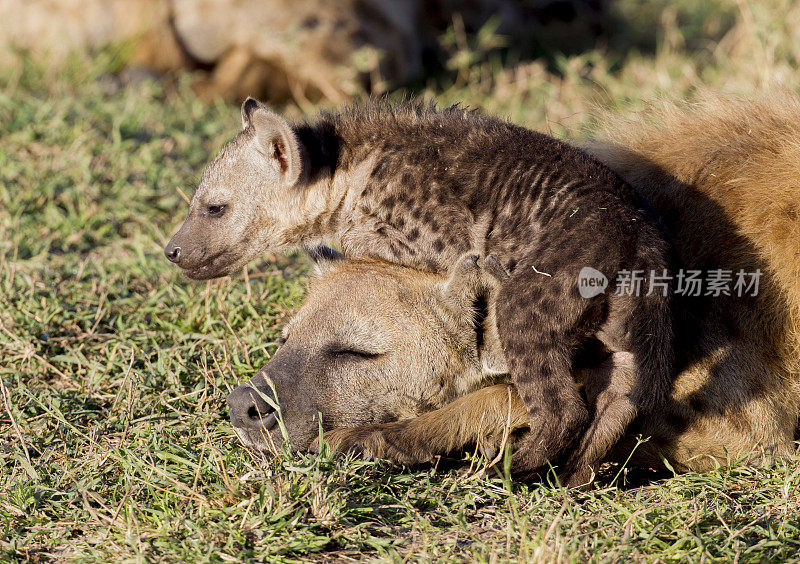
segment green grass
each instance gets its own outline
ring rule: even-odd
[[[224,398],[230,388],[253,375],[274,351],[281,322],[302,300],[306,263],[302,257],[276,257],[250,267],[250,276],[197,285],[182,277],[163,257],[160,250],[187,210],[178,188],[189,194],[204,163],[239,126],[236,107],[199,102],[189,89],[190,75],[162,85],[151,82],[120,89],[98,73],[115,62],[100,58],[91,65],[77,62],[60,72],[46,72],[27,62],[0,79],[0,410],[0,561],[105,560],[192,561],[375,559],[381,560],[604,561],[635,560],[796,560],[800,554],[800,466],[792,460],[766,470],[735,466],[706,474],[656,475],[610,468],[590,492],[576,493],[544,483],[512,483],[498,472],[474,478],[481,461],[443,461],[437,466],[405,472],[368,462],[284,453],[269,461],[240,447],[228,422]],[[537,61],[510,66],[487,54],[423,89],[444,101],[465,101],[537,128],[562,134],[590,126],[591,103],[636,107],[660,92],[684,96],[701,84],[747,93],[786,73],[798,61],[794,31],[776,19],[800,20],[796,6],[774,1],[775,17],[727,2],[709,44],[702,46],[703,24],[685,2],[673,5],[678,16],[657,27],[658,44],[610,62],[601,51],[562,59],[555,73]],[[738,43],[724,42],[735,31]]]

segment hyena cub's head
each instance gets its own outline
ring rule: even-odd
[[[301,216],[302,193],[296,189],[301,176],[303,152],[294,132],[288,122],[251,97],[242,104],[242,131],[226,145],[204,170],[201,181],[192,200],[188,217],[165,248],[167,258],[184,270],[190,278],[205,279],[223,276],[241,267],[265,250],[280,250],[292,244],[289,234]]]
[[[384,262],[346,260],[328,253],[320,267],[321,272],[310,286],[306,301],[283,332],[283,343],[270,360],[250,381],[241,385],[228,396],[232,423],[239,438],[247,445],[266,450],[283,442],[284,432],[295,448],[306,449],[318,435],[320,416],[324,430],[344,428],[408,418],[439,407],[505,374],[505,363],[494,328],[493,311],[493,286],[472,256],[461,259],[448,278]]]

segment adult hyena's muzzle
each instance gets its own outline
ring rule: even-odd
[[[272,397],[271,391],[260,390],[254,387],[250,382],[246,382],[235,389],[227,396],[226,400],[230,409],[230,417],[233,428],[240,440],[248,446],[264,449],[271,445],[270,434],[276,429],[278,412],[272,407],[278,403],[273,400],[272,405],[263,396]]]

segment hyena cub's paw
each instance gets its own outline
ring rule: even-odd
[[[573,414],[574,424],[566,427],[558,420],[551,421],[547,420],[531,421],[531,430],[527,431],[516,443],[511,462],[511,472],[521,475],[528,475],[545,470],[549,464],[555,464],[558,459],[573,446],[587,423],[588,412],[579,410]],[[571,487],[582,484],[593,474],[592,469],[578,456],[575,461],[569,464],[567,485]],[[572,473],[576,474],[574,480],[568,477]]]
[[[358,428],[344,429],[335,429],[326,433],[323,440],[340,454],[355,454],[367,460],[377,459],[389,461],[393,464],[411,466],[429,461],[433,456],[423,449],[416,448],[412,445],[405,445],[395,437],[389,436],[381,426],[367,426]]]
[[[584,425],[584,421],[582,420],[573,428],[565,429],[561,427],[560,421],[541,421],[531,422],[531,430],[525,433],[515,445],[515,450],[512,456],[511,470],[522,474],[534,472],[543,469],[548,463],[552,463],[574,443]]]
[[[511,458],[511,473],[521,475],[527,475],[535,473],[541,470],[547,464],[549,459],[547,450],[533,433],[529,432],[517,442]]]
[[[596,473],[594,469],[588,465],[585,464],[578,467],[568,467],[563,471],[559,471],[559,480],[562,485],[570,488],[574,488],[582,490],[586,490],[594,480]]]

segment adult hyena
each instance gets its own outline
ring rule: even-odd
[[[738,293],[731,282],[730,292],[692,297],[680,305],[690,311],[677,317],[676,376],[670,397],[657,411],[639,419],[629,431],[651,438],[634,453],[638,462],[657,466],[663,457],[677,470],[708,470],[735,459],[761,463],[795,455],[800,411],[800,190],[800,97],[789,91],[771,91],[750,100],[732,99],[705,92],[695,104],[662,101],[634,117],[608,113],[600,119],[599,139],[588,142],[588,149],[617,171],[646,196],[670,228],[682,267],[693,270],[761,273],[760,282],[748,292]],[[329,433],[328,440],[342,445],[357,444],[371,453],[407,462],[409,455],[396,456],[386,445],[407,445],[399,450],[430,455],[439,447],[452,448],[481,422],[484,410],[490,415],[509,403],[506,390],[489,387],[415,420]]]
[[[577,284],[580,269],[591,266],[613,282],[623,270],[670,276],[671,250],[658,220],[636,191],[613,171],[581,151],[545,135],[455,107],[440,111],[428,107],[371,105],[320,116],[315,123],[290,124],[251,98],[242,105],[243,129],[207,167],[192,202],[188,218],[164,252],[192,278],[203,279],[224,275],[265,251],[312,245],[322,240],[339,240],[346,255],[378,258],[442,274],[466,251],[500,256],[511,275],[498,293],[497,322],[513,381],[530,415],[531,430],[513,457],[513,469],[533,471],[562,454],[583,431],[593,442],[585,457],[576,459],[575,475],[583,475],[613,445],[638,412],[646,412],[665,401],[674,373],[671,292],[618,293],[614,287],[590,299],[581,298]],[[576,350],[595,339],[610,353],[630,352],[636,376],[627,393],[587,428],[588,409],[570,374]]]
[[[259,372],[228,395],[232,425],[240,439],[250,447],[269,451],[288,438],[295,449],[315,449],[321,420],[325,441],[341,450],[354,449],[367,455],[409,465],[430,461],[434,456],[476,445],[490,458],[506,443],[516,447],[528,426],[528,414],[520,397],[507,382],[506,366],[494,321],[497,284],[471,259],[459,261],[447,278],[382,261],[347,260],[331,255],[319,264],[303,305],[283,329],[280,348]],[[665,460],[677,471],[706,471],[739,459],[756,464],[793,454],[800,396],[797,374],[785,374],[782,364],[796,364],[796,354],[786,348],[776,356],[774,341],[797,338],[793,328],[773,324],[771,342],[757,337],[763,317],[780,318],[783,306],[760,294],[753,300],[723,302],[709,298],[710,309],[734,313],[729,318],[715,313],[701,317],[698,327],[678,326],[698,334],[677,356],[681,367],[668,400],[656,410],[636,420],[607,458],[663,469]],[[627,386],[617,358],[588,347],[572,369],[577,382],[609,380],[608,385],[584,389],[590,411],[608,410]],[[702,242],[702,227],[697,223],[695,253],[715,250]],[[737,245],[731,237],[727,245],[715,248],[720,258]],[[650,439],[640,445],[637,434]]]

